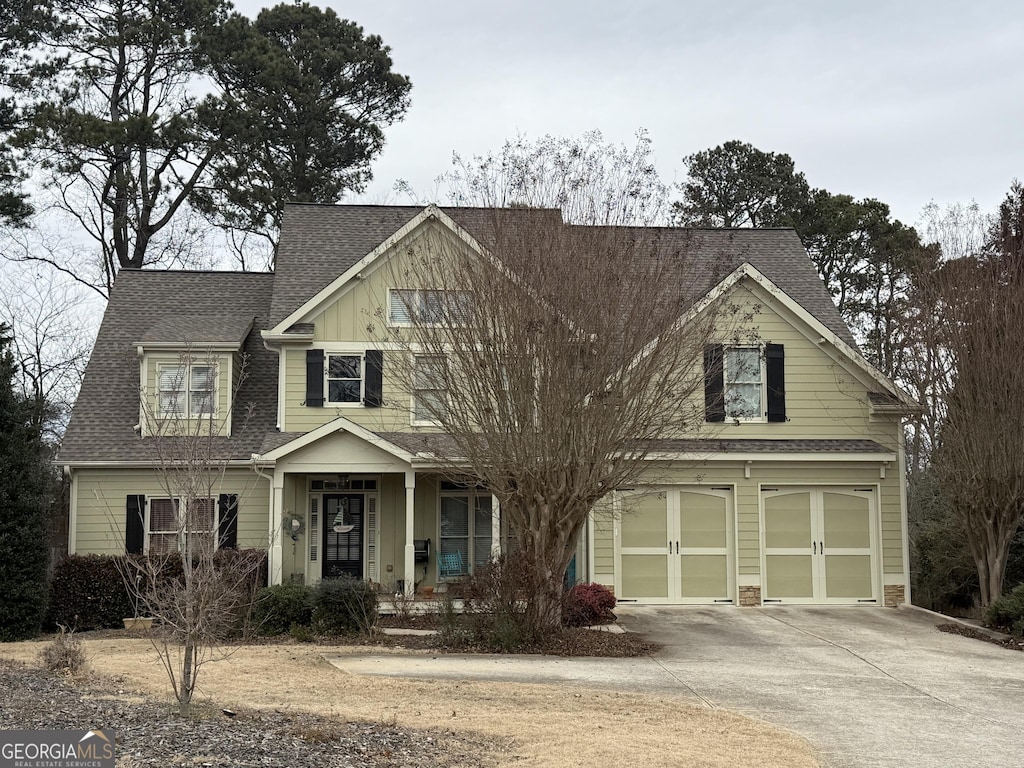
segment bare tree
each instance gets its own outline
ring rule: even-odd
[[[59,441],[78,392],[92,345],[95,321],[89,297],[81,287],[50,273],[42,275],[33,267],[11,267],[0,281],[3,297],[0,301],[0,321],[5,321],[15,330],[14,353],[19,366],[19,381],[25,399],[32,404],[33,425],[48,443],[55,444]]]
[[[243,550],[227,554],[218,550],[233,515],[237,521],[238,496],[220,510],[219,526],[217,506],[228,465],[224,433],[227,415],[215,402],[217,363],[212,354],[190,349],[169,372],[158,392],[141,389],[147,436],[141,438],[140,452],[152,458],[167,496],[156,509],[151,500],[149,540],[146,555],[124,558],[122,576],[139,607],[158,621],[150,638],[167,673],[183,716],[189,713],[201,668],[208,662],[227,657],[231,651],[223,645],[253,603],[266,561],[262,552]],[[245,379],[244,364],[237,383]]]
[[[936,272],[925,294],[934,320],[934,346],[941,348],[950,365],[949,389],[944,398],[944,414],[938,444],[932,458],[940,484],[960,522],[979,575],[983,606],[1000,597],[1010,544],[1024,517],[1024,451],[1020,451],[1020,437],[1024,432],[1024,367],[1016,350],[1024,333],[1024,251],[1021,247],[1020,199],[1013,205],[1004,205],[983,251],[946,262]]]
[[[390,340],[405,353],[397,355],[395,380],[411,382],[415,419],[437,425],[446,437],[424,437],[425,447],[434,444],[447,472],[489,488],[518,538],[517,557],[529,562],[531,577],[528,623],[540,633],[559,626],[562,578],[591,508],[615,489],[637,483],[651,467],[648,458],[663,437],[688,435],[703,423],[703,353],[717,314],[712,305],[696,313],[694,287],[707,284],[708,274],[697,274],[689,258],[689,240],[675,231],[635,225],[657,221],[663,213],[664,191],[651,165],[646,136],[633,148],[610,146],[593,134],[580,141],[548,139],[532,144],[521,139],[506,146],[503,154],[464,162],[452,177],[456,201],[477,203],[472,230],[483,256],[438,229],[415,245],[394,275],[395,284],[411,288],[398,294],[409,327],[396,329]]]

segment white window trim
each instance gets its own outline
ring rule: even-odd
[[[414,353],[414,361],[411,374],[412,378],[410,385],[410,424],[413,426],[441,426],[441,422],[433,419],[417,419],[417,398],[416,394],[419,389],[425,389],[416,387],[416,360],[420,358],[444,358],[444,355],[429,353]],[[428,391],[444,391],[446,402],[449,396],[447,389],[442,390],[434,389]]]
[[[187,506],[184,497],[176,496],[147,496],[145,501],[143,549],[145,555],[150,555],[150,539],[152,534],[165,535],[175,532],[177,539],[177,548],[173,554],[181,552],[187,528],[181,523],[180,514],[181,509]],[[162,501],[171,499],[175,504],[176,529],[172,530],[151,530],[151,509],[153,501]],[[193,533],[213,533],[214,552],[219,548],[220,520],[219,497],[209,497],[213,512],[213,527],[209,530],[198,530]]]
[[[324,407],[329,406],[337,408],[361,408],[365,407],[364,401],[365,395],[366,375],[365,348],[358,351],[343,351],[324,349]],[[357,401],[336,401],[330,400],[330,380],[329,374],[330,366],[330,360],[331,356],[350,357],[355,357],[359,359],[359,396]]]
[[[159,362],[156,367],[156,411],[158,419],[209,420],[215,420],[219,418],[220,371],[221,360],[209,361],[182,360]],[[163,370],[169,368],[181,368],[185,367],[183,394],[184,392],[184,406],[181,414],[163,411],[161,401],[161,379]],[[191,411],[192,401],[192,366],[213,368],[211,399],[212,408],[211,412],[197,415],[193,415]]]
[[[765,350],[763,345],[741,344],[724,345],[722,358],[723,368],[723,408],[725,412],[725,420],[740,423],[767,423],[767,403],[766,362]],[[730,381],[728,361],[728,350],[748,349],[757,351],[759,362],[760,390],[759,398],[760,414],[755,417],[739,417],[728,414]]]

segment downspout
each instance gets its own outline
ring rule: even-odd
[[[268,581],[267,586],[272,585],[273,581],[272,577],[273,569],[270,559],[273,549],[273,544],[276,536],[280,534],[275,523],[275,517],[274,510],[275,498],[273,482],[273,478],[265,474],[264,470],[259,463],[260,458],[259,454],[253,453],[250,458],[252,463],[252,469],[257,476],[268,482],[268,496],[269,500],[268,519],[268,545],[267,549],[268,557],[267,579]]]

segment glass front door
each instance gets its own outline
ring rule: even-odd
[[[332,578],[348,575],[361,580],[364,576],[363,557],[364,506],[364,497],[360,494],[324,494],[323,499],[323,549],[322,578]]]

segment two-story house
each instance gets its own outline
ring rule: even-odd
[[[425,442],[422,403],[435,394],[408,381],[404,391],[390,382],[387,348],[368,329],[367,318],[400,326],[418,288],[397,282],[394,263],[427,228],[473,248],[482,216],[472,208],[291,205],[285,213],[274,274],[125,270],[116,280],[59,457],[71,485],[69,552],[78,553],[156,552],[179,546],[181,508],[161,481],[158,445],[167,422],[217,424],[208,448],[221,470],[195,525],[222,545],[268,548],[271,581],[313,581],[345,573],[393,588],[444,582],[437,554],[458,552],[465,572],[477,567],[508,544],[499,506],[485,489],[445,479]],[[618,490],[592,516],[578,545],[575,576],[608,585],[622,601],[754,605],[777,603],[897,604],[910,597],[902,417],[915,405],[862,356],[793,230],[690,230],[691,258],[717,261],[702,289],[757,308],[760,342],[741,345],[721,339],[705,349],[706,435],[684,440],[667,434],[650,460],[658,466],[656,486]]]

